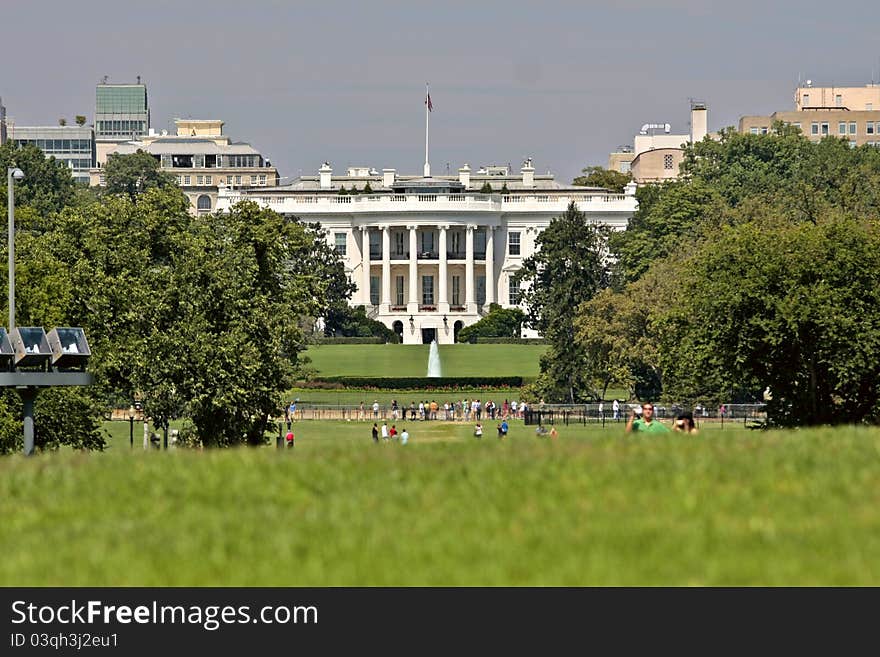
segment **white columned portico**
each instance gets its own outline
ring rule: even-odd
[[[391,304],[391,280],[390,257],[390,229],[388,225],[382,225],[382,271],[381,294],[381,303],[384,311],[388,311]]]
[[[418,312],[418,272],[417,259],[418,255],[417,236],[417,225],[408,225],[410,239],[409,254],[409,281],[408,312],[411,314]]]
[[[494,226],[486,226],[485,274],[485,302],[486,306],[495,302],[495,284],[494,261]]]
[[[366,226],[360,226],[362,236],[361,240],[362,262],[362,280],[360,288],[361,296],[361,302],[366,305],[369,305],[371,301],[370,296],[370,263],[369,240],[369,228]]]
[[[438,275],[439,279],[438,284],[438,310],[442,313],[449,313],[449,304],[447,290],[447,233],[448,225],[439,225],[439,270]]]
[[[474,253],[474,232],[477,226],[473,224],[468,224],[466,230],[466,264],[465,301],[468,313],[476,312],[475,303]]]

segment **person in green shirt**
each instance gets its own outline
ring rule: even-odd
[[[653,433],[657,434],[668,433],[670,429],[654,418],[654,407],[652,403],[646,403],[642,405],[642,418],[636,419],[635,411],[631,412],[629,420],[626,426],[626,433],[638,432],[641,433]]]

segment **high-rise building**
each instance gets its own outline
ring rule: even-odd
[[[96,156],[99,164],[104,164],[107,154],[117,144],[138,139],[148,134],[150,126],[150,117],[146,84],[141,84],[139,76],[137,83],[127,83],[119,84],[109,83],[105,80],[97,85],[96,90],[95,128]]]

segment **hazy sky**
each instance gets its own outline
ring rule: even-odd
[[[1,3],[0,31],[4,64],[0,73],[0,96],[18,124],[55,124],[58,118],[84,114],[94,120],[94,86],[105,74],[114,82],[132,81],[140,74],[148,86],[153,128],[171,128],[173,117],[223,118],[229,136],[253,143],[287,176],[315,173],[321,162],[328,159],[337,173],[352,165],[395,168],[406,173],[420,173],[424,155],[424,84],[431,83],[431,160],[434,173],[457,170],[460,165],[512,164],[516,170],[525,156],[532,156],[539,172],[551,171],[567,182],[586,164],[606,164],[608,152],[627,142],[644,122],[671,123],[675,132],[688,131],[688,98],[708,102],[710,130],[737,123],[738,116],[791,108],[798,76],[811,77],[815,85],[863,84],[880,77],[880,7],[876,1],[824,1],[607,0],[603,2],[438,0],[431,2],[283,2],[272,0],[150,0],[138,2],[79,0],[69,3],[32,0]]]

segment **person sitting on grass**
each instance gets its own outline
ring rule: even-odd
[[[474,432],[474,436],[478,438],[481,438],[483,433],[481,424],[478,422],[475,426]]]
[[[535,431],[536,435],[540,437],[541,436],[546,436],[548,432],[544,426],[540,424],[538,424]]]
[[[549,435],[551,439],[555,441],[558,437],[558,433],[555,427],[555,425],[554,424],[551,428]]]
[[[289,430],[286,435],[286,446],[291,449],[294,445],[294,433],[290,430]]]
[[[400,441],[402,445],[406,445],[408,442],[409,438],[409,434],[405,427],[402,429]]]
[[[654,418],[654,405],[649,402],[642,405],[642,418],[636,419],[635,409],[632,410],[626,426],[626,433],[631,433],[635,432],[661,434],[670,432],[670,429]]]

